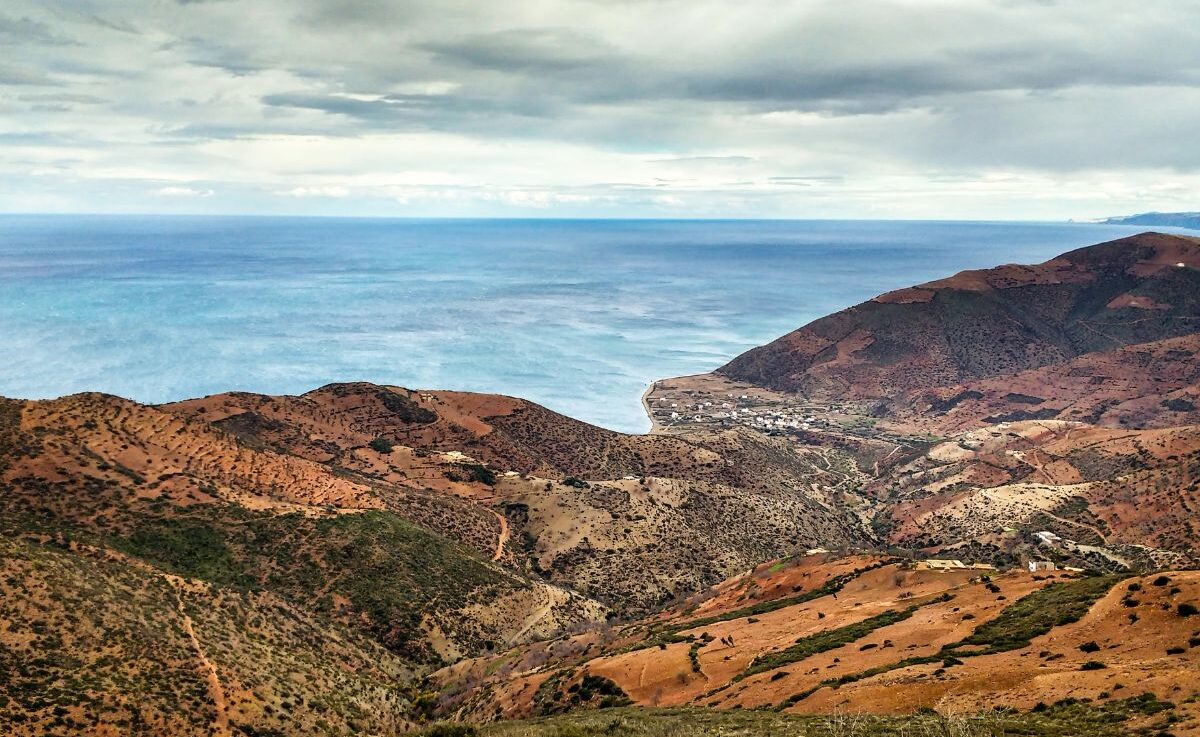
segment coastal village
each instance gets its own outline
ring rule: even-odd
[[[775,437],[786,438],[799,448],[833,444],[845,447],[873,447],[875,455],[885,457],[909,450],[918,450],[941,440],[933,436],[904,433],[891,426],[876,422],[861,403],[821,403],[708,374],[662,380],[654,383],[643,396],[645,408],[653,423],[654,433],[693,433],[699,430],[720,431],[744,427]],[[1056,571],[1080,572],[1085,569],[1061,561],[1094,561],[1104,568],[1128,569],[1133,567],[1131,560],[1104,545],[1091,545],[1070,539],[1051,530],[1040,530],[1031,535],[1031,546],[1020,566],[1033,573]],[[994,569],[990,563],[966,559],[931,557],[921,562],[920,567],[930,570]],[[978,439],[965,436],[958,440],[964,450],[977,451],[982,444]],[[1003,423],[995,429],[1005,432],[1010,425]],[[1022,458],[1022,451],[1011,451],[1014,457]]]
[[[732,381],[709,374],[656,381],[644,395],[645,408],[652,421],[655,432],[676,433],[746,427],[768,435],[790,437],[802,444],[811,444],[820,438],[836,436],[859,440],[888,442],[902,448],[936,439],[932,437],[900,433],[879,426],[860,403],[814,402],[798,396],[782,394],[763,388]]]

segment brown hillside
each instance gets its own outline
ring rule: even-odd
[[[930,448],[928,452],[873,483],[872,488],[886,499],[885,524],[877,526],[896,544],[928,548],[954,547],[964,543],[1010,549],[1032,538],[1014,532],[1045,530],[1087,546],[1139,546],[1189,552],[1194,561],[1200,544],[1200,428],[1192,426],[1154,430],[1123,430],[1048,420],[1019,422],[970,431]],[[1135,562],[1146,552],[1128,548],[1114,557],[1118,561]],[[1040,556],[1071,553],[1063,544],[1051,550],[1040,544]],[[1103,557],[1090,561],[1103,567]]]
[[[320,611],[367,633],[398,654],[418,661],[458,656],[522,636],[546,635],[560,627],[601,617],[600,605],[490,562],[498,534],[496,518],[487,509],[436,492],[389,484],[312,460],[251,445],[201,420],[104,395],[84,394],[51,401],[5,403],[0,491],[0,535],[36,541],[73,540],[123,553],[163,571],[219,585],[268,591],[311,611]],[[526,622],[529,609],[554,602],[537,622]]]
[[[719,587],[726,602],[731,591],[744,592],[740,610],[723,604],[648,626],[656,639],[645,642],[647,624],[606,632],[592,632],[546,645],[533,645],[486,660],[464,662],[439,674],[450,703],[479,720],[556,713],[586,679],[606,678],[641,706],[704,706],[720,709],[772,708],[795,712],[911,713],[923,707],[961,714],[1002,706],[1026,710],[1063,699],[1089,699],[1098,702],[1149,692],[1174,706],[1183,735],[1199,730],[1197,622],[1177,606],[1200,598],[1200,577],[1194,571],[1128,580],[972,570],[936,571],[895,564],[873,569],[870,560],[824,562],[818,555],[762,567]]]
[[[519,399],[454,392],[416,391],[362,384],[328,385],[296,398],[229,393],[167,406],[173,412],[204,420],[233,433],[248,447],[274,449],[406,489],[417,487],[489,505],[505,517],[509,537],[503,559],[625,610],[641,611],[716,582],[759,561],[818,544],[854,548],[870,537],[861,520],[821,487],[832,484],[858,484],[860,474],[846,455],[826,450],[797,453],[790,444],[742,429],[677,436],[631,436],[588,425]],[[405,514],[450,536],[456,532],[418,514],[407,505]],[[368,447],[378,437],[396,445],[383,454]],[[488,483],[470,479],[483,465]],[[485,521],[494,544],[495,523],[490,516]]]
[[[362,634],[324,622],[268,593],[236,591],[170,575],[117,554],[77,545],[59,548],[0,537],[0,695],[0,722],[6,735],[219,735],[317,731],[319,724],[383,734],[403,731],[415,718],[408,704],[415,694],[410,666]]]
[[[1117,427],[1150,428],[1200,424],[1200,333],[1127,346],[1116,350],[1088,353],[1066,362],[1012,374],[915,393],[885,408],[888,416],[942,433],[947,433],[998,422],[1028,419],[1058,419]]]
[[[767,345],[744,353],[717,371],[731,378],[820,399],[872,399],[895,396],[908,391],[953,385],[1060,363],[1084,354],[1193,333],[1200,318],[1200,241],[1185,237],[1148,233],[1073,251],[1036,266],[1004,266],[960,275],[891,293],[818,320]]]

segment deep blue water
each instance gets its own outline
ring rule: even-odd
[[[412,387],[475,390],[523,396],[579,418],[628,432],[647,429],[639,397],[653,379],[712,370],[740,352],[828,313],[886,291],[969,268],[1044,260],[1066,250],[1145,229],[1112,225],[854,221],[554,221],[38,216],[0,216],[0,395],[41,399],[89,389],[110,392],[150,403],[232,390],[296,394],[332,381],[364,380]]]

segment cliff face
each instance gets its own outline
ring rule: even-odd
[[[726,377],[817,399],[879,399],[1017,373],[1066,362],[1082,355],[1195,333],[1200,315],[1200,240],[1149,233],[1073,251],[1033,267],[1010,265],[979,271],[963,272],[952,277],[892,292],[812,323],[738,357],[716,371]]]

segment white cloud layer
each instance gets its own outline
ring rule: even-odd
[[[10,0],[0,7],[0,208],[17,211],[247,212],[303,214],[1003,218],[1058,219],[1151,210],[1200,209],[1200,4],[1175,0],[1060,2],[1044,0],[548,0],[480,4],[471,0],[256,0],[252,1]]]

